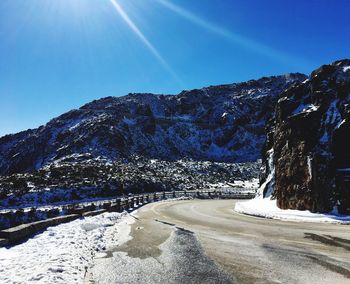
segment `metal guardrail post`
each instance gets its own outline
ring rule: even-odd
[[[127,198],[125,199],[124,200],[124,204],[123,208],[124,210],[128,210],[129,208],[129,199]]]
[[[116,208],[117,212],[121,212],[122,211],[121,208],[121,199],[117,199],[116,202]]]

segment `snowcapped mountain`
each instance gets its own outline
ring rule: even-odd
[[[131,94],[123,97],[108,97],[88,103],[79,109],[73,110],[53,119],[44,126],[0,138],[0,175],[32,171],[75,154],[84,154],[109,161],[134,155],[165,160],[189,159],[234,162],[256,161],[260,156],[261,148],[265,141],[265,127],[272,114],[280,93],[295,83],[306,80],[306,75],[297,73],[283,76],[267,77],[242,83],[223,85],[188,91],[184,91],[177,95]]]
[[[286,90],[278,101],[274,120],[270,127],[264,157],[266,171],[262,176],[265,198],[271,195],[276,198],[278,207],[285,209],[309,210],[313,212],[329,212],[349,214],[350,210],[349,188],[350,184],[350,154],[349,150],[350,140],[350,60],[341,60],[328,65],[323,65],[312,73],[309,79]]]

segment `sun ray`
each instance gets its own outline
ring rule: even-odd
[[[217,35],[222,37],[232,42],[250,50],[256,53],[266,56],[270,58],[278,61],[287,65],[300,68],[301,65],[311,65],[303,59],[297,58],[294,56],[280,51],[276,49],[254,40],[249,38],[245,37],[214,24],[209,22],[190,12],[168,0],[157,0],[158,3],[180,16],[210,32]]]
[[[147,48],[163,67],[176,81],[182,85],[182,82],[178,76],[167,62],[161,55],[157,49],[154,46],[146,37],[131,19],[122,7],[117,1],[118,0],[110,0],[111,3],[115,9],[121,17],[129,27],[137,36],[143,43]]]

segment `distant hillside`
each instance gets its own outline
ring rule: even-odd
[[[306,80],[306,76],[301,74],[290,74],[283,76],[267,77],[242,83],[208,87],[198,90],[184,91],[177,95],[131,94],[123,97],[108,97],[88,103],[79,109],[68,112],[50,121],[45,126],[0,138],[0,175],[37,170],[55,161],[74,154],[87,154],[91,157],[100,158],[110,161],[135,155],[164,160],[188,159],[197,160],[208,160],[224,162],[239,162],[254,161],[260,158],[261,148],[265,141],[265,125],[272,116],[273,110],[281,92],[295,83]]]

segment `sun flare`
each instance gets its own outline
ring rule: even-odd
[[[117,0],[110,0],[111,3],[117,12],[124,21],[128,26],[136,35],[157,60],[168,72],[177,82],[181,82],[181,81],[178,76],[171,67],[168,63],[161,55],[157,49],[155,47],[146,37],[141,31],[138,27],[131,19],[122,7],[118,2]]]

